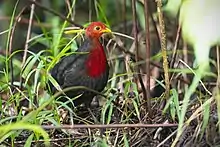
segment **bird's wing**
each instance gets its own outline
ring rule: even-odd
[[[71,86],[78,85],[78,82],[77,82],[81,77],[83,73],[81,72],[85,72],[84,67],[84,63],[88,55],[89,54],[85,52],[87,52],[91,49],[88,48],[92,48],[92,45],[90,40],[88,39],[86,39],[82,45],[82,46],[79,47],[77,51],[77,54],[74,54],[64,57],[58,62],[50,72],[52,77],[55,79],[62,89],[63,88],[64,88],[68,86],[68,85]],[[50,83],[49,85],[52,92],[54,93],[56,90],[52,84]],[[84,53],[82,54],[78,54],[79,53]]]
[[[84,74],[79,72],[84,72],[84,64],[86,56],[87,55],[74,54],[72,55],[70,55],[63,58],[58,62],[50,72],[52,77],[57,81],[61,88],[64,88],[68,86],[68,83],[73,85],[69,85],[71,86],[77,85],[77,84],[78,79]],[[52,84],[50,87],[54,93],[55,90],[56,92],[56,89],[51,88],[54,87]],[[74,85],[72,84],[74,83]]]

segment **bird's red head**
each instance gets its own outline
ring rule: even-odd
[[[99,39],[98,38],[104,33],[110,33],[111,31],[110,29],[106,27],[106,25],[100,22],[93,22],[86,28],[85,32],[86,30],[86,36],[93,38]]]

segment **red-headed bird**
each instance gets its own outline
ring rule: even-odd
[[[99,40],[103,33],[111,33],[111,30],[106,27],[107,26],[100,22],[92,22],[85,30],[85,39],[81,46],[78,49],[76,54],[72,54],[61,59],[51,70],[51,75],[57,82],[62,89],[75,86],[84,86],[90,89],[97,90],[95,91],[101,92],[105,87],[107,83],[108,79],[109,71],[109,67],[104,49]],[[75,107],[83,103],[87,106],[89,106],[93,98],[96,94],[90,91],[83,89],[79,89],[75,90],[71,90],[64,93],[70,98],[73,98],[80,95],[78,98],[73,100]],[[50,83],[50,88],[53,94],[58,90]],[[64,102],[68,100],[64,96],[60,100]],[[81,52],[85,54],[77,54]]]

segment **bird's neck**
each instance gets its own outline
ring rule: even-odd
[[[101,44],[98,39],[92,39],[90,43],[91,47],[86,63],[87,74],[91,77],[95,78],[100,76],[106,71],[107,67],[107,61],[106,57],[105,52],[102,45]]]

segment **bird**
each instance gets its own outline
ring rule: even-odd
[[[50,70],[50,74],[56,81],[59,85],[62,90],[69,87],[78,86],[82,86],[100,92],[102,92],[107,84],[108,79],[109,75],[109,67],[106,55],[104,48],[100,42],[100,37],[104,34],[108,33],[112,33],[110,29],[102,22],[93,22],[85,28],[85,39],[81,46],[77,49],[76,54],[72,54],[64,57]],[[86,107],[90,107],[90,105],[93,99],[97,94],[91,91],[84,89],[76,89],[70,90],[65,92],[65,95],[72,99],[74,106],[78,106],[84,103]],[[57,90],[53,84],[49,83],[50,92],[51,91],[53,95]],[[63,102],[69,101],[63,95],[59,100]]]

